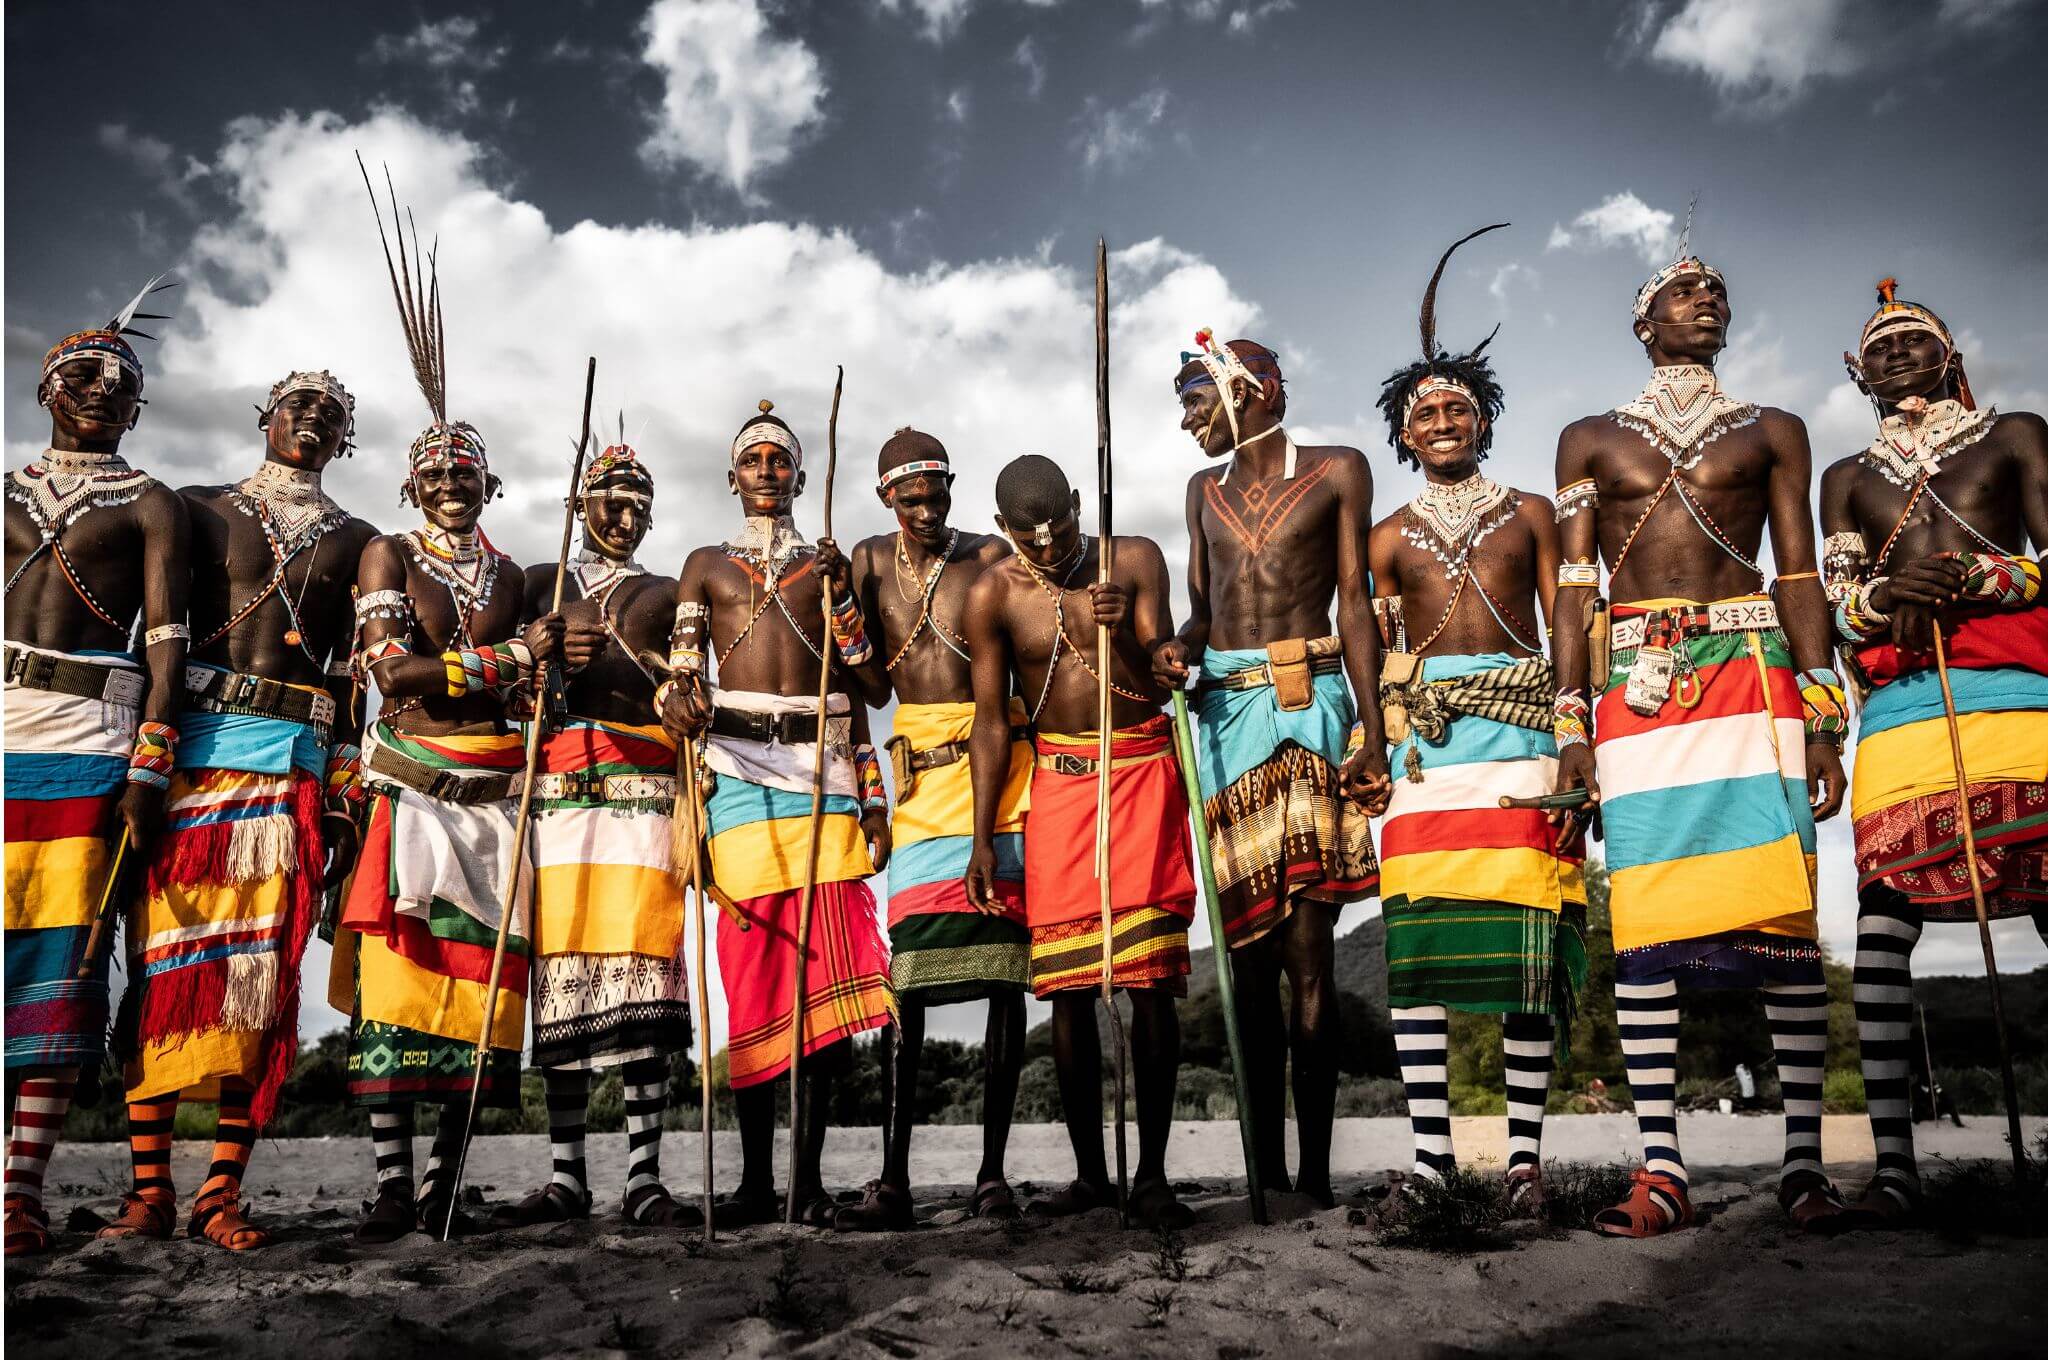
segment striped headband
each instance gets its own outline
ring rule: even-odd
[[[1897,280],[1887,277],[1876,286],[1881,303],[1863,328],[1858,348],[1859,355],[1878,332],[1898,329],[1921,330],[1935,335],[1952,352],[1955,348],[1955,341],[1949,329],[1932,310],[1915,303],[1899,300],[1896,296]]]
[[[942,460],[917,460],[905,463],[882,474],[878,479],[878,490],[885,492],[897,483],[915,477],[931,474],[952,476],[949,462]]]
[[[653,484],[651,471],[633,448],[621,443],[605,447],[587,466],[579,483],[579,494],[587,495],[604,479],[614,476],[630,476],[645,482],[651,491]]]
[[[488,473],[486,446],[481,433],[470,423],[437,421],[421,432],[409,449],[409,477],[430,467],[472,465]]]
[[[46,381],[57,368],[72,360],[88,356],[101,357],[103,370],[110,359],[117,367],[135,373],[139,389],[143,379],[143,368],[137,354],[118,332],[102,328],[73,333],[47,350],[42,370],[42,380]]]
[[[768,443],[782,448],[790,454],[793,461],[800,467],[802,460],[801,445],[794,433],[779,421],[759,420],[744,427],[732,443],[731,458],[735,463],[742,452],[755,444]]]
[[[1676,279],[1689,275],[1697,275],[1725,285],[1725,279],[1720,271],[1709,265],[1696,255],[1683,255],[1651,276],[1640,288],[1636,297],[1633,314],[1638,319],[1647,319],[1651,303],[1658,292]]]
[[[1415,406],[1426,396],[1439,391],[1455,392],[1465,398],[1476,412],[1484,410],[1477,397],[1468,386],[1455,378],[1446,375],[1433,373],[1420,380],[1408,397],[1403,409],[1403,424],[1405,425]]]

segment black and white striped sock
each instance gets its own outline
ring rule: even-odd
[[[1906,896],[1879,884],[1861,892],[1853,988],[1866,1101],[1875,1146],[1877,1179],[1903,1182],[1910,1191],[1919,1188],[1911,1116],[1911,1087],[1915,1058],[1912,1045],[1913,995],[1910,956],[1923,930],[1920,911]]]
[[[1439,1179],[1455,1166],[1450,1121],[1447,1068],[1448,1013],[1442,1004],[1392,1009],[1392,1015],[1398,1058],[1416,1145],[1415,1174]]]
[[[400,1179],[411,1182],[414,1170],[412,1141],[414,1134],[413,1110],[409,1105],[391,1108],[373,1110],[370,1115],[377,1183],[380,1189],[389,1181]]]
[[[544,1072],[552,1165],[551,1183],[566,1186],[581,1201],[588,1199],[585,1138],[591,1079],[588,1070],[548,1068]]]
[[[660,1149],[663,1116],[667,1105],[668,1063],[664,1057],[649,1057],[627,1064],[623,1069],[625,1115],[628,1138],[628,1168],[624,1203],[639,1208],[652,1202],[650,1192],[661,1186]]]
[[[1777,1062],[1785,1124],[1781,1183],[1800,1174],[1823,1175],[1821,1123],[1828,1024],[1828,995],[1825,985],[1779,985],[1765,987],[1765,1003]]]
[[[1675,1069],[1679,1027],[1677,983],[1669,977],[1654,983],[1616,983],[1617,1024],[1643,1149],[1646,1170],[1671,1176],[1683,1186],[1687,1182],[1676,1126]]]
[[[1543,1122],[1553,1067],[1555,1041],[1552,1017],[1539,1014],[1510,1014],[1504,1017],[1503,1036],[1504,1076],[1508,1118],[1509,1170],[1521,1165],[1540,1166]]]

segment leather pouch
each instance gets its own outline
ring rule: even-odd
[[[1381,701],[1384,733],[1388,744],[1398,744],[1409,736],[1411,728],[1405,692],[1420,673],[1420,658],[1416,654],[1402,651],[1388,651],[1381,655]]]
[[[911,797],[916,783],[916,772],[911,758],[913,753],[909,738],[902,736],[891,736],[884,744],[889,757],[896,791],[895,802],[899,806]]]
[[[1268,665],[1278,707],[1284,711],[1300,711],[1310,708],[1314,702],[1313,677],[1308,660],[1306,639],[1289,639],[1271,644],[1267,647]]]

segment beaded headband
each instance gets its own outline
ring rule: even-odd
[[[941,475],[950,477],[952,473],[949,462],[942,460],[914,460],[900,465],[882,474],[878,479],[878,490],[885,492],[898,483],[916,477],[928,475]]]

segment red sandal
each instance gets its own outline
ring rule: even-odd
[[[117,1240],[134,1239],[167,1240],[172,1236],[175,1226],[174,1200],[162,1195],[148,1196],[131,1190],[123,1196],[120,1211],[114,1219],[99,1229],[96,1235],[99,1239]]]
[[[0,1237],[4,1237],[4,1255],[8,1257],[38,1254],[49,1251],[54,1242],[48,1227],[48,1213],[40,1203],[26,1196],[18,1195],[6,1198],[4,1210],[4,1229],[0,1229]]]
[[[1672,1175],[1639,1168],[1633,1173],[1630,1194],[1624,1201],[1595,1215],[1593,1224],[1594,1230],[1605,1235],[1633,1238],[1648,1238],[1689,1226],[1694,1222],[1694,1214],[1685,1183]]]

